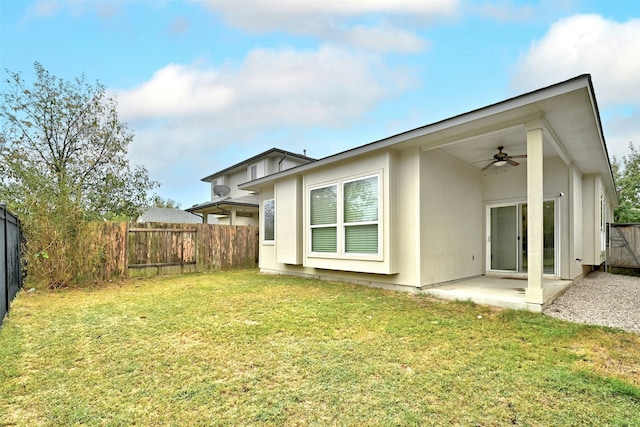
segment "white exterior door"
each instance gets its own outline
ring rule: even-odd
[[[517,203],[487,206],[487,270],[497,272],[516,272],[523,273],[527,271],[527,203]],[[557,242],[558,237],[557,226],[557,210],[555,200],[545,200],[543,209],[544,215],[544,274],[556,274]]]

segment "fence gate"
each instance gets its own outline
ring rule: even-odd
[[[5,205],[0,205],[0,325],[9,310],[9,305],[21,287],[23,277],[21,265],[21,257],[22,235],[18,218],[7,210]]]
[[[141,224],[141,227],[128,227],[128,273],[129,277],[190,272],[196,271],[196,246],[197,232],[196,228],[172,228],[170,224],[160,228],[151,224]]]
[[[627,224],[608,224],[607,264],[607,268],[640,269],[640,224],[636,223],[631,223]]]

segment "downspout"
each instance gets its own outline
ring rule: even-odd
[[[282,170],[281,165],[283,161],[287,158],[287,153],[285,153],[278,163],[278,172],[281,172]]]

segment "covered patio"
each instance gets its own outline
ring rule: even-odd
[[[216,200],[199,204],[185,210],[194,214],[202,216],[205,224],[209,215],[217,215],[219,223],[226,223],[229,225],[238,225],[237,217],[244,217],[248,218],[257,217],[259,210],[259,197],[256,195],[248,195],[240,197],[232,198],[226,197],[222,197]]]
[[[515,309],[522,309],[536,312],[540,312],[555,299],[561,295],[573,284],[573,280],[564,280],[548,278],[543,279],[543,290],[544,300],[542,304],[531,303],[526,301],[527,276],[477,276],[449,282],[422,289],[422,293],[433,297],[452,300],[469,301],[479,304]]]

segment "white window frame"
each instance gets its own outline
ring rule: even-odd
[[[253,164],[248,167],[248,175],[249,181],[252,181],[258,178],[258,164]],[[254,170],[255,172],[255,177],[254,174]]]
[[[376,172],[324,183],[308,187],[307,191],[308,209],[307,217],[308,223],[308,242],[307,253],[309,257],[372,260],[379,261],[383,259],[383,172]],[[346,184],[371,178],[377,178],[378,183],[377,188],[378,192],[377,196],[378,208],[377,220],[360,222],[345,223],[344,218],[344,188]],[[338,221],[334,224],[327,224],[311,225],[311,191],[326,188],[335,186],[337,194],[336,219]],[[346,252],[346,246],[345,229],[351,226],[370,225],[375,223],[378,228],[378,245],[376,253],[362,253]],[[312,228],[336,227],[336,252],[314,252],[312,249]]]
[[[334,182],[310,188],[308,192],[309,202],[309,252],[318,256],[336,256],[338,252],[340,236],[339,235],[339,221],[341,213],[341,203],[339,203],[340,197],[340,185],[336,182]],[[323,188],[336,187],[336,223],[330,223],[311,225],[311,194],[314,190],[325,189]],[[322,228],[336,228],[336,252],[313,252],[313,243],[312,230]]]
[[[370,175],[364,176],[353,179],[345,180],[341,182],[342,186],[341,203],[343,213],[341,217],[342,225],[342,254],[345,256],[373,256],[378,257],[381,253],[381,236],[382,232],[381,227],[381,180],[379,174],[374,174]],[[367,221],[346,223],[344,218],[345,206],[344,207],[345,202],[344,198],[345,192],[344,188],[348,184],[354,182],[363,181],[372,178],[377,178],[377,219],[374,221]],[[376,225],[377,229],[378,243],[376,253],[367,253],[347,252],[346,231],[348,227],[362,226],[363,225]]]
[[[263,227],[265,231],[265,235],[263,238],[263,243],[268,244],[275,244],[276,228],[276,220],[275,199],[271,198],[273,199],[268,199],[264,200],[263,207]],[[272,202],[273,206],[273,239],[267,239],[266,232],[267,227],[266,226],[266,221],[267,217],[265,213],[266,206],[268,202]]]
[[[491,268],[491,209],[501,207],[516,206],[519,211],[522,205],[527,204],[527,199],[518,198],[508,202],[490,203],[485,203],[485,251],[486,255],[485,260],[485,271],[493,273],[514,273],[519,274],[523,273],[520,268],[522,259],[521,254],[518,254],[516,271],[510,270],[496,270]],[[562,242],[562,226],[561,221],[562,209],[560,197],[544,197],[543,202],[554,201],[554,247],[555,251],[554,258],[554,273],[544,273],[544,276],[551,277],[560,277],[561,264]],[[517,234],[520,234],[519,245],[523,237],[521,234],[521,217],[519,214],[516,226],[518,227]],[[517,249],[520,251],[521,247]]]

